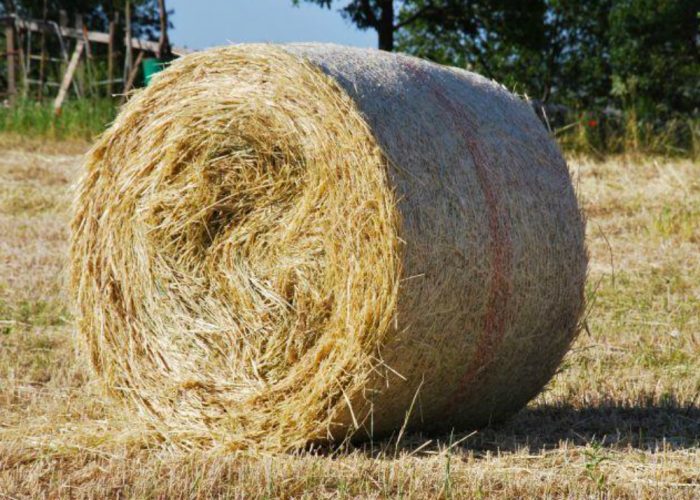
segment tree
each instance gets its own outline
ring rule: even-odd
[[[700,112],[700,38],[698,34],[699,8],[696,0],[625,0],[616,2],[609,13],[610,23],[609,39],[611,75],[614,95],[626,103],[633,101],[641,115],[663,116],[672,113]]]
[[[425,18],[401,31],[398,44],[400,50],[448,64],[471,68],[503,83],[513,89],[545,101],[554,100],[574,108],[593,110],[612,106],[625,109],[635,106],[638,115],[659,118],[675,113],[697,113],[700,103],[700,61],[698,47],[698,0],[531,0],[525,8],[520,1],[495,0],[488,2],[463,2],[462,18],[440,20]]]
[[[544,0],[531,0],[525,9],[520,0],[441,0],[417,0],[407,9],[407,13],[414,21],[399,32],[397,48],[402,51],[447,64],[476,69],[491,78],[496,78],[501,72],[502,65],[519,66],[524,59],[529,59],[530,64],[519,69],[522,76],[532,71],[532,54],[545,54],[552,41],[542,29],[546,15]],[[552,45],[552,52],[557,49]]]
[[[451,4],[461,3],[448,0],[424,1],[416,1],[406,0],[398,3],[393,0],[352,0],[340,9],[341,14],[361,29],[374,29],[378,35],[378,49],[389,51],[394,50],[395,36],[398,31],[422,19],[447,14]],[[302,1],[318,4],[322,7],[331,8],[334,0],[292,0],[296,6]],[[398,4],[398,11],[395,4]]]
[[[543,44],[543,33],[534,29],[537,25],[536,21],[544,15],[544,0],[532,0],[525,8],[521,0],[352,0],[340,9],[341,15],[352,22],[360,29],[374,29],[378,35],[378,47],[383,50],[394,50],[397,46],[410,52],[428,51],[439,59],[454,57],[450,52],[450,45],[456,43],[455,50],[463,41],[470,40],[468,47],[471,55],[481,60],[481,65],[488,71],[488,63],[484,57],[487,45],[501,42],[491,37],[495,31],[510,38],[524,47],[537,46]],[[314,3],[322,7],[331,8],[334,0],[292,0],[296,6],[302,1]],[[445,53],[437,56],[443,48]],[[467,47],[460,47],[460,52]]]
[[[698,53],[698,0],[499,0],[352,0],[339,9],[341,14],[361,29],[373,29],[378,33],[379,49],[399,50],[446,64],[469,68],[501,82],[513,89],[545,101],[554,99],[577,108],[601,109],[611,104],[627,108],[633,100],[642,114],[687,113],[697,112],[700,105],[700,65]],[[333,0],[302,0],[330,8],[334,5]]]
[[[3,4],[2,7],[4,7],[5,12],[9,14],[13,14],[16,12],[16,8],[13,0],[3,0]]]
[[[171,58],[171,48],[167,32],[168,26],[167,10],[165,6],[165,0],[158,0],[159,14],[160,26],[159,24],[160,32],[158,53],[158,57],[162,60]]]

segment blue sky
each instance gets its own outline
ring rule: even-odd
[[[175,27],[170,33],[171,44],[197,49],[234,42],[282,42],[305,41],[329,42],[364,47],[373,47],[377,44],[375,31],[359,31],[341,17],[336,6],[330,10],[303,2],[299,7],[293,7],[291,0],[166,0],[167,9],[175,11],[171,19]]]

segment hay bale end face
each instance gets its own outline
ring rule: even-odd
[[[159,430],[196,443],[290,449],[315,441],[384,436],[402,427],[433,432],[472,428],[503,418],[522,407],[549,380],[574,337],[582,310],[587,260],[582,219],[564,160],[528,105],[485,78],[400,55],[325,45],[236,45],[193,54],[180,59],[131,100],[89,154],[76,201],[71,254],[73,286],[78,304],[79,330],[94,367],[112,392],[124,399]]]

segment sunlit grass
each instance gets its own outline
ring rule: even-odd
[[[546,391],[506,424],[470,434],[404,437],[400,442],[369,443],[362,447],[283,455],[181,453],[139,427],[106,399],[75,348],[73,322],[64,286],[70,182],[77,176],[80,157],[31,145],[32,150],[7,148],[0,155],[0,200],[23,200],[0,205],[0,493],[14,497],[159,497],[163,498],[256,497],[410,498],[559,497],[695,498],[700,494],[700,221],[700,164],[685,160],[622,157],[602,162],[580,159],[570,163],[588,218],[588,244],[592,255],[588,291],[591,301],[586,326]]]
[[[97,136],[109,125],[116,115],[116,105],[112,99],[78,99],[67,101],[64,105],[59,116],[55,114],[51,100],[41,103],[29,100],[21,101],[12,106],[0,107],[0,132],[14,133],[29,137],[40,137],[54,140],[71,139],[84,139],[89,140]]]

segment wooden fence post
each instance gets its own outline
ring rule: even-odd
[[[134,64],[130,72],[127,80],[125,84],[121,101],[125,102],[127,98],[129,92],[133,86],[139,70],[144,55],[144,51],[139,51],[138,55]]]
[[[59,89],[58,94],[54,102],[54,111],[56,115],[59,115],[65,98],[72,81],[85,45],[84,40],[77,40],[76,47],[71,58]]]
[[[47,58],[48,58],[47,37],[45,26],[41,33],[41,50],[39,72],[39,78],[37,94],[39,101],[43,100],[44,88],[46,73],[46,67],[48,63]],[[44,0],[43,4],[42,19],[43,23],[46,24],[48,20],[48,0]],[[31,57],[30,53],[27,57]]]
[[[114,14],[109,23],[109,31],[107,70],[107,94],[111,99],[113,92],[113,84],[114,62],[114,41],[116,28],[116,24]]]
[[[10,103],[14,103],[16,99],[17,88],[16,87],[15,58],[15,49],[14,45],[15,39],[15,20],[13,16],[5,27],[6,47],[7,66],[8,98]]]
[[[132,70],[133,57],[131,41],[132,34],[131,31],[131,5],[130,0],[126,0],[125,9],[125,56],[124,81],[126,82]]]

